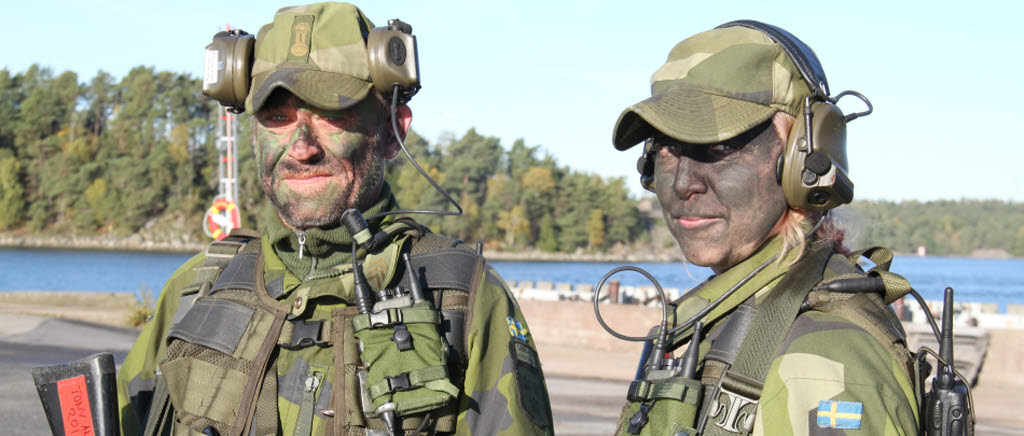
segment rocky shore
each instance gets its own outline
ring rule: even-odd
[[[0,247],[49,248],[84,250],[116,250],[194,253],[205,249],[211,240],[207,238],[198,238],[183,234],[174,236],[143,231],[129,236],[114,236],[102,234],[78,235],[50,235],[44,236],[23,232],[0,232]],[[502,251],[485,248],[484,253],[488,259],[505,261],[576,262],[677,262],[682,260],[678,250],[653,250],[637,251],[618,245],[600,253],[588,253],[581,249],[571,253],[554,253],[538,250]]]

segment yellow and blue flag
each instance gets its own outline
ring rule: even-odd
[[[523,341],[527,341],[528,330],[522,323],[518,321],[511,317],[507,317],[507,321],[509,329],[510,335],[514,337]]]
[[[820,401],[817,413],[817,425],[821,428],[848,429],[859,429],[862,420],[863,404],[859,402],[831,401]]]

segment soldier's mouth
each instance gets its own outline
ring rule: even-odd
[[[722,218],[714,217],[683,216],[685,217],[677,217],[676,220],[680,225],[682,227],[686,229],[699,229],[704,228],[722,220]]]
[[[300,176],[289,177],[284,180],[285,184],[293,191],[300,193],[314,191],[318,191],[327,185],[330,181],[332,177],[328,175],[304,175]]]

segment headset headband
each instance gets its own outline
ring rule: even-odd
[[[793,61],[814,93],[820,92],[825,97],[830,95],[826,76],[819,60],[811,48],[789,32],[779,27],[753,20],[737,20],[720,25],[715,28],[740,27],[750,28],[762,32],[781,45]]]

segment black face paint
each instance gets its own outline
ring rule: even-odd
[[[658,149],[655,160],[655,190],[669,228],[688,261],[721,272],[748,257],[772,235],[787,208],[783,191],[776,180],[776,161],[785,145],[770,120],[730,140],[713,144],[694,144],[684,143],[661,136],[655,138],[655,145]]]

